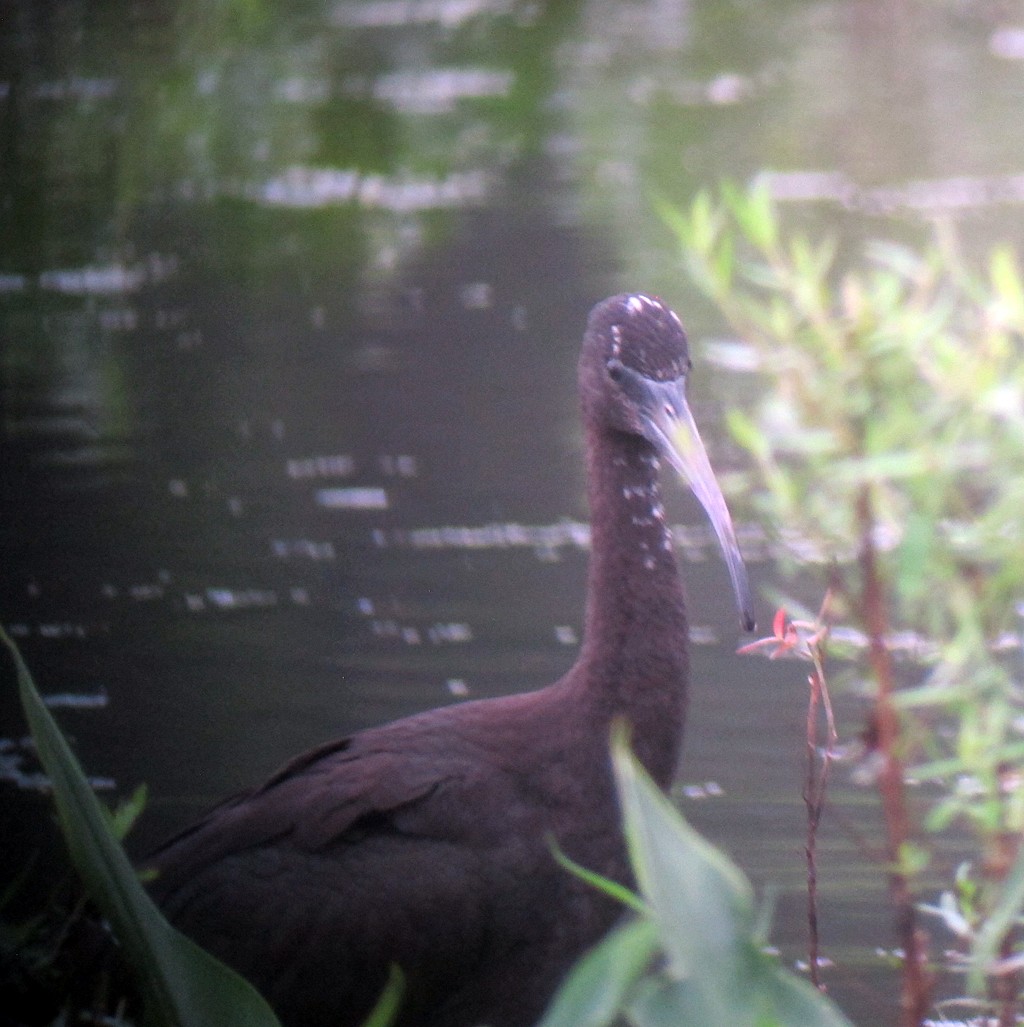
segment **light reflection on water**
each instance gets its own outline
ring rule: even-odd
[[[0,180],[3,208],[19,211],[0,250],[0,327],[3,337],[4,616],[75,735],[90,770],[125,789],[145,779],[154,794],[139,847],[312,742],[435,704],[545,685],[569,667],[580,632],[588,539],[573,378],[579,337],[589,305],[618,288],[660,290],[685,316],[699,357],[693,406],[724,479],[744,461],[717,430],[720,408],[757,390],[756,370],[690,287],[651,197],[685,202],[697,187],[760,174],[794,217],[822,231],[923,237],[934,218],[954,219],[968,242],[1022,237],[1019,28],[980,11],[840,5],[528,4],[499,0],[367,0],[305,5],[264,37],[255,26],[210,25],[184,4],[176,27],[44,24],[24,9],[0,38],[11,76],[0,84],[0,116],[11,128],[12,177]],[[803,670],[735,657],[735,612],[713,540],[695,505],[670,489],[694,617],[694,693],[680,795],[689,816],[737,857],[759,885],[780,887],[774,935],[788,961],[803,949]],[[871,973],[891,939],[879,865],[865,855],[878,826],[872,795],[838,773],[820,867],[826,948],[837,963],[835,990],[864,1023],[892,1022],[891,973]],[[761,585],[770,584],[773,550],[736,493],[739,537]],[[19,716],[0,706],[0,765],[34,781]],[[855,740],[863,714],[854,694],[839,698],[841,726]],[[832,559],[791,539],[787,549],[811,565]]]

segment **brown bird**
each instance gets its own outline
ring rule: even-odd
[[[287,1027],[342,1027],[360,1024],[383,989],[391,964],[401,966],[407,983],[399,1023],[421,1027],[527,1027],[536,1022],[572,963],[616,921],[621,908],[556,863],[552,842],[576,862],[620,882],[631,882],[610,769],[609,728],[617,717],[629,721],[636,755],[663,788],[674,776],[683,732],[689,676],[687,625],[683,592],[660,500],[659,459],[664,458],[687,478],[721,540],[744,627],[753,628],[753,602],[728,513],[684,398],[691,362],[678,316],[657,299],[635,293],[606,299],[591,312],[579,365],[592,536],[584,637],[578,660],[562,679],[538,691],[435,709],[340,739],[298,757],[253,791],[230,799],[158,851],[149,863],[159,874],[151,889],[173,923],[250,980],[264,994]]]

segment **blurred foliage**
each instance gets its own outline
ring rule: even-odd
[[[967,266],[948,232],[920,251],[888,242],[872,241],[851,257],[841,258],[839,244],[785,232],[767,191],[755,185],[749,192],[726,186],[717,200],[701,193],[687,211],[663,208],[692,277],[719,308],[741,341],[734,344],[764,382],[752,410],[728,412],[730,432],[752,457],[753,471],[744,485],[785,574],[806,576],[808,562],[823,565],[836,595],[836,616],[854,629],[833,634],[832,649],[852,659],[862,681],[871,679],[865,645],[871,630],[863,552],[873,549],[880,578],[887,649],[902,656],[894,703],[900,714],[898,756],[916,781],[929,783],[926,829],[936,832],[956,822],[970,827],[978,856],[934,909],[973,948],[976,985],[980,968],[996,973],[995,951],[1021,908],[1018,840],[1024,824],[1024,678],[1021,665],[1024,557],[1024,284],[1013,250],[998,245],[980,270]],[[901,869],[912,874],[926,863],[927,851]]]

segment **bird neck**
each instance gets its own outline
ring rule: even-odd
[[[634,749],[653,776],[664,786],[670,782],[678,757],[684,723],[688,674],[688,631],[682,588],[661,501],[657,458],[650,444],[636,436],[607,431],[588,433],[588,491],[591,513],[592,537],[585,630],[580,662],[592,705],[601,718],[623,717],[631,724]]]

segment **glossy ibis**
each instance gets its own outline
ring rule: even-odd
[[[536,1021],[572,962],[613,924],[621,909],[555,863],[552,840],[576,862],[623,882],[630,879],[610,772],[609,726],[616,717],[628,719],[637,756],[664,788],[674,775],[683,732],[689,671],[685,602],[659,494],[659,459],[665,459],[685,476],[710,517],[723,548],[745,628],[753,627],[752,599],[728,514],[683,395],[690,364],[685,334],[676,315],[657,299],[635,293],[606,299],[591,313],[579,365],[592,535],[584,640],[578,659],[563,679],[539,691],[439,708],[332,742],[296,758],[258,788],[224,803],[153,855],[154,894],[174,923],[255,983],[289,1027],[337,1027],[360,1024],[383,988],[391,963],[404,969],[407,985],[400,1023],[420,1027],[527,1027]]]

